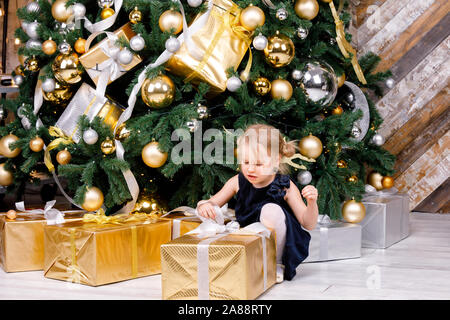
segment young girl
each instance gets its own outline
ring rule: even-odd
[[[263,124],[255,124],[247,128],[243,135],[239,137],[237,150],[240,167],[240,173],[229,179],[221,190],[208,200],[199,201],[197,208],[199,214],[204,217],[215,218],[214,206],[223,206],[236,194],[235,216],[242,228],[254,222],[260,222],[276,232],[277,264],[277,282],[282,282],[284,278],[290,281],[296,274],[295,268],[308,256],[310,236],[301,226],[308,230],[314,229],[317,222],[318,214],[317,200],[318,194],[317,189],[310,185],[303,188],[301,194],[296,185],[292,182],[287,174],[289,170],[288,165],[282,162],[282,158],[292,156],[295,152],[294,141],[286,143],[277,129],[271,126]],[[302,196],[307,200],[307,206],[303,203]]]

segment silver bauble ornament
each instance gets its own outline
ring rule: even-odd
[[[395,82],[393,78],[388,78],[385,83],[386,87],[389,87],[387,88],[392,89],[394,87],[395,83]]]
[[[90,145],[95,144],[98,140],[98,134],[94,129],[90,128],[83,132],[83,139],[85,143]]]
[[[53,92],[55,89],[56,84],[55,80],[51,78],[46,78],[42,83],[42,90],[46,92]]]
[[[196,131],[199,127],[199,123],[197,119],[190,119],[190,120],[186,122],[186,126],[190,129],[189,130],[191,133]]]
[[[127,65],[132,62],[133,58],[133,53],[126,47],[119,51],[117,58],[120,64],[125,65]]]
[[[102,9],[106,7],[112,7],[114,4],[114,0],[98,0],[97,2],[99,7]]]
[[[375,145],[380,146],[382,146],[385,142],[385,138],[380,134],[376,133],[372,138],[371,142]]]
[[[351,134],[354,138],[358,139],[360,137],[361,133],[361,129],[357,126],[353,126],[351,132]]]
[[[38,3],[34,1],[31,2],[26,5],[26,8],[27,12],[32,13],[36,13],[40,11],[40,7]]]
[[[75,3],[72,7],[74,17],[77,18],[81,18],[85,16],[86,12],[86,7],[81,3]]]
[[[5,111],[3,107],[4,106],[0,106],[0,120],[3,120],[5,116]]]
[[[297,36],[302,40],[306,39],[309,33],[308,29],[302,27],[298,27],[297,30]]]
[[[26,43],[26,45],[25,45],[27,49],[41,49],[42,47],[42,42],[38,40],[34,39],[29,39]]]
[[[136,51],[140,51],[144,49],[145,45],[145,41],[143,37],[139,34],[135,36],[133,36],[130,40],[130,46],[132,50]]]
[[[323,107],[329,106],[334,100],[336,96],[338,87],[338,81],[335,73],[332,67],[325,62],[313,61],[312,60],[307,62],[302,70],[302,78],[298,81],[298,85],[302,88],[304,93],[309,101],[310,102],[317,104]]]
[[[16,75],[13,77],[13,81],[15,85],[19,86],[23,83],[24,79],[22,75]]]
[[[63,42],[58,45],[58,49],[61,54],[68,54],[70,52],[71,48],[70,44],[64,40]]]
[[[22,30],[26,32],[27,29],[30,23],[31,22],[28,22],[24,20],[24,21],[21,22],[21,28],[24,29]]]
[[[292,78],[293,79],[297,81],[301,79],[302,77],[302,72],[300,70],[296,69],[294,70],[293,70],[291,74]]]
[[[208,108],[206,106],[199,104],[197,108],[197,110],[198,116],[200,120],[208,118],[209,116]]]
[[[174,53],[178,51],[181,45],[180,41],[175,37],[171,36],[166,40],[165,45],[166,50],[171,53]]]
[[[259,35],[254,38],[253,41],[253,45],[256,50],[263,50],[266,48],[268,41],[267,37],[266,37],[260,33],[259,34]]]
[[[286,20],[288,16],[288,13],[286,9],[284,8],[279,8],[276,13],[276,18],[281,21]]]
[[[297,181],[302,185],[308,185],[312,180],[312,175],[309,171],[305,170],[300,172],[299,172],[297,176]]]
[[[234,92],[238,90],[241,86],[242,85],[242,81],[237,77],[235,76],[233,76],[229,78],[226,83],[227,88],[230,92]]]
[[[32,39],[38,39],[39,37],[37,32],[38,26],[39,28],[39,24],[36,20],[28,24],[27,27],[25,31],[28,36]]]
[[[201,5],[203,0],[187,0],[188,5],[191,7],[197,7]]]

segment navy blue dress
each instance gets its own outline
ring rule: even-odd
[[[284,279],[290,280],[296,275],[296,268],[308,255],[309,244],[311,236],[307,231],[303,229],[292,211],[290,207],[284,199],[286,192],[284,188],[290,188],[290,179],[288,175],[277,174],[273,182],[266,187],[256,188],[246,179],[244,175],[240,172],[238,175],[239,185],[239,190],[236,196],[235,212],[236,218],[242,228],[252,223],[260,221],[260,214],[262,206],[268,203],[273,203],[277,204],[283,209],[286,219],[286,242],[282,258],[282,262],[285,267]]]

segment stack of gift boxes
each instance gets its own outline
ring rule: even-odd
[[[126,214],[106,216],[101,211],[94,214],[81,211],[64,212],[64,222],[55,224],[48,221],[43,213],[18,213],[16,217],[10,218],[5,214],[0,214],[0,264],[6,272],[44,270],[44,277],[95,286],[157,274],[162,274],[162,299],[254,299],[275,284],[276,270],[275,234],[258,223],[259,230],[245,228],[206,236],[195,235],[195,229],[203,222],[191,213],[195,210],[179,207],[163,217],[152,214]],[[368,195],[362,200],[366,207],[366,218],[357,225],[338,221],[331,221],[321,214],[316,228],[310,232],[311,238],[308,258],[303,262],[313,262],[357,258],[361,256],[361,248],[386,248],[406,237],[409,232],[409,218],[408,195],[399,193],[381,193],[374,195]],[[229,218],[234,214],[233,210],[227,208]]]

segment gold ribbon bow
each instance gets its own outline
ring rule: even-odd
[[[286,163],[293,167],[300,169],[307,170],[307,169],[304,165],[300,165],[293,162],[292,160],[295,159],[300,159],[309,162],[314,162],[317,160],[310,158],[306,157],[300,154],[301,153],[297,153],[290,157],[283,157],[281,161],[282,163]]]
[[[351,62],[357,76],[359,80],[362,84],[367,84],[364,74],[358,62],[357,57],[357,52],[346,39],[345,37],[344,24],[340,19],[332,0],[329,4],[334,18],[336,26],[336,33],[337,35],[336,40],[341,51],[345,58],[349,58],[349,51],[352,55]]]
[[[74,143],[74,142],[71,137],[66,136],[62,130],[57,127],[51,126],[50,126],[49,130],[49,134],[54,137],[56,137],[56,139],[51,142],[47,147],[44,154],[44,162],[50,172],[53,172],[54,170],[55,169],[51,159],[50,151],[56,148],[62,143],[66,145]]]

